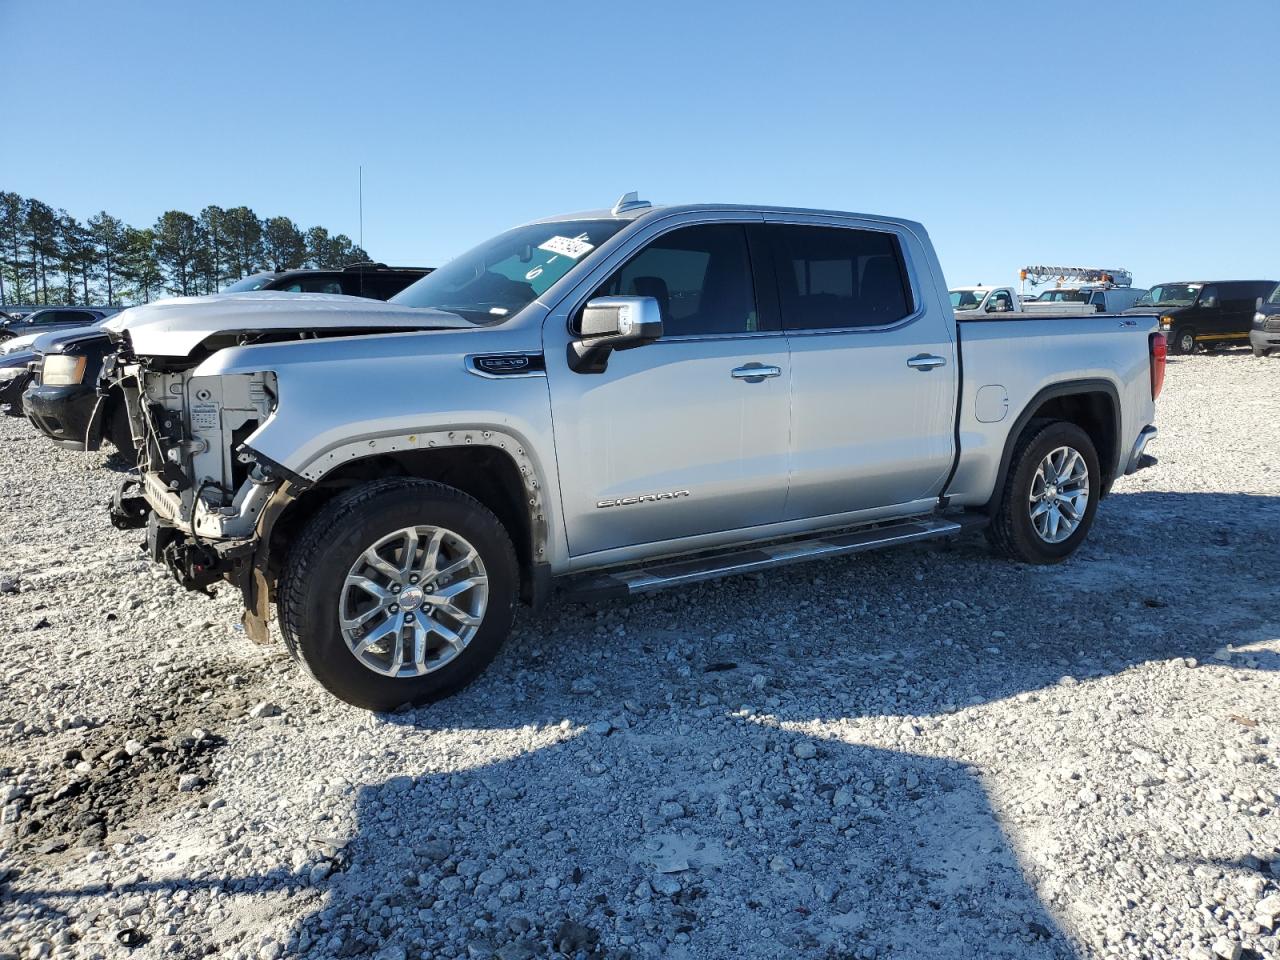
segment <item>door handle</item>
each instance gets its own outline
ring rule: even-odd
[[[765,379],[781,376],[781,367],[756,363],[742,366],[731,370],[731,376],[735,379],[743,380],[753,383],[760,382]]]
[[[909,367],[926,372],[936,367],[943,366],[946,362],[945,358],[939,356],[922,354],[909,358],[906,362]]]

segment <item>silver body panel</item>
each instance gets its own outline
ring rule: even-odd
[[[960,415],[960,458],[947,492],[956,506],[984,505],[993,493],[1008,433],[1030,401],[1043,389],[1069,381],[1096,380],[1111,384],[1120,402],[1120,449],[1130,451],[1142,429],[1154,420],[1154,402],[1151,396],[1148,335],[1158,331],[1157,318],[1100,315],[1065,319],[1034,319],[1025,313],[1021,319],[962,323],[959,327],[964,370]],[[981,422],[977,415],[979,392],[990,387],[999,387],[1008,395],[1008,414],[996,422]]]
[[[308,480],[358,456],[445,443],[493,444],[516,456],[546,528],[545,557],[557,574],[932,512],[945,494],[959,506],[985,504],[994,488],[1006,439],[1023,408],[1042,387],[1063,380],[1104,379],[1121,398],[1124,451],[1130,450],[1152,417],[1146,336],[1155,320],[1123,328],[1115,317],[961,323],[959,341],[940,267],[924,229],[911,221],[816,211],[726,206],[633,209],[618,215],[631,223],[593,251],[528,307],[496,326],[370,335],[224,348],[200,363],[192,378],[271,373],[279,399],[272,412],[244,442],[254,450]],[[901,242],[916,310],[898,324],[857,330],[674,337],[611,355],[606,372],[588,376],[568,369],[569,319],[614,269],[651,239],[673,228],[699,223],[767,221],[828,224],[894,232]],[[513,376],[487,376],[470,358],[503,353],[542,353],[546,370]],[[171,337],[165,350],[209,336],[211,317],[147,335]],[[414,326],[413,311],[357,300],[361,315]],[[734,371],[752,363],[776,369],[778,375],[743,377]],[[343,298],[327,298],[323,308],[342,326]],[[993,403],[988,390],[978,418],[977,394],[985,386],[1004,391]],[[245,326],[227,315],[227,330]]]

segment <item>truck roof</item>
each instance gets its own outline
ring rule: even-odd
[[[778,215],[828,216],[869,220],[899,226],[922,235],[924,229],[921,223],[907,219],[880,215],[824,209],[749,204],[695,203],[672,205],[652,205],[642,201],[632,201],[635,206],[623,206],[623,200],[613,208],[584,211],[539,218],[529,222],[540,223],[589,219],[613,219],[636,220],[665,217],[685,213],[745,212]]]

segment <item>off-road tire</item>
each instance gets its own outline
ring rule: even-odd
[[[441,483],[414,478],[387,478],[362,485],[332,499],[307,523],[287,554],[277,591],[277,612],[286,649],[332,695],[356,707],[383,712],[405,704],[422,704],[446,697],[464,688],[491,662],[509,633],[519,590],[519,567],[509,535],[495,515],[473,497]],[[416,523],[442,526],[463,536],[478,552],[488,575],[488,603],[476,634],[454,660],[423,676],[399,678],[378,674],[358,661],[344,640],[338,622],[337,602],[345,576],[358,555],[381,536]]]
[[[1103,483],[1098,456],[1092,440],[1082,428],[1070,422],[1041,420],[1030,423],[1017,442],[997,505],[987,528],[987,538],[998,551],[1016,561],[1040,565],[1059,563],[1068,558],[1086,538],[1093,522]],[[1062,446],[1072,447],[1082,455],[1087,467],[1090,493],[1084,516],[1077,529],[1061,543],[1049,543],[1036,533],[1027,507],[1035,471],[1048,453]]]
[[[1194,353],[1196,349],[1195,332],[1191,327],[1180,327],[1174,331],[1169,341],[1169,349],[1171,353],[1182,355]],[[1183,342],[1189,338],[1189,346]]]

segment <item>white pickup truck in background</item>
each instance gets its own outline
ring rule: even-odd
[[[1147,290],[1132,287],[1132,277],[1128,270],[1110,268],[1057,267],[1029,266],[1019,271],[1022,284],[1029,282],[1035,287],[1052,282],[1055,286],[1031,297],[1008,286],[985,286],[957,287],[949,289],[951,304],[958,320],[968,320],[995,314],[1014,314],[1029,313],[1041,316],[1087,316],[1099,313],[1120,313],[1131,308]]]
[[[1129,287],[1079,287],[1075,288],[1062,288],[1044,291],[1034,299],[1022,301],[1021,308],[1023,312],[1058,316],[1089,315],[1096,313],[1120,313],[1131,308],[1147,290]]]
[[[998,314],[1021,313],[1023,309],[1022,302],[1012,287],[990,287],[980,285],[969,287],[956,287],[949,290],[951,304],[957,319],[966,320],[984,317],[988,314]]]

